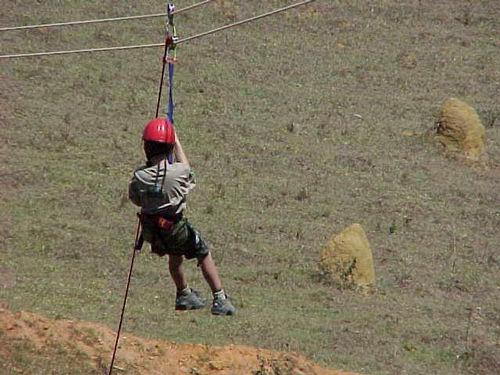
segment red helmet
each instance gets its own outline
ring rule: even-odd
[[[173,125],[165,118],[156,118],[148,123],[144,129],[142,139],[145,141],[157,142],[160,143],[175,144],[175,133]]]

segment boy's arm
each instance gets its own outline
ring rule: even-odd
[[[140,206],[141,206],[140,197],[138,193],[137,185],[137,181],[135,177],[134,177],[130,180],[129,185],[129,190],[128,192],[129,198],[135,205]]]
[[[177,135],[176,133],[174,149],[174,154],[177,162],[185,164],[189,166],[190,168],[190,164],[184,151]]]

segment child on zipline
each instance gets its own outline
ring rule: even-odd
[[[160,256],[168,255],[169,271],[177,289],[175,304],[175,310],[187,310],[204,308],[206,301],[198,292],[189,287],[183,265],[183,259],[197,259],[203,275],[213,294],[211,313],[215,315],[234,315],[235,309],[230,298],[226,295],[209,249],[197,230],[183,216],[189,191],[195,187],[194,175],[174,128],[167,119],[158,118],[149,122],[145,127],[142,138],[147,161],[146,165],[138,168],[134,173],[129,185],[129,198],[136,205],[141,207],[140,218],[143,238],[151,244],[152,251]],[[169,163],[173,156],[176,162]]]

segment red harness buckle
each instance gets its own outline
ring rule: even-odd
[[[145,220],[148,220],[153,222],[158,228],[167,230],[171,228],[175,223],[175,222],[160,216],[154,215],[150,215],[143,213],[137,213],[140,218],[141,222]]]
[[[173,226],[174,222],[164,218],[160,216],[154,216],[156,223],[159,228],[167,230],[169,229]]]

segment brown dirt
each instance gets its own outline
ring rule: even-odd
[[[360,224],[353,224],[334,237],[323,249],[320,261],[319,266],[332,281],[342,286],[346,286],[355,285],[363,288],[375,286],[376,283],[372,252],[366,235]]]
[[[268,375],[279,374],[302,375],[360,375],[355,373],[337,371],[323,368],[294,353],[283,353],[243,346],[231,345],[222,347],[197,344],[179,344],[155,340],[142,339],[123,332],[121,336],[113,373],[127,373],[155,375],[200,374],[237,375]],[[63,349],[67,356],[73,356],[75,361],[81,362],[83,357],[89,366],[103,373],[109,363],[116,333],[108,327],[94,323],[69,320],[54,320],[41,315],[24,312],[14,313],[6,309],[0,309],[0,355],[10,367],[16,369],[16,372],[23,373],[23,364],[16,362],[13,352],[14,345],[22,344],[48,356]]]
[[[486,146],[485,130],[475,109],[463,101],[453,98],[451,98],[444,103],[442,107],[439,115],[436,139],[444,145],[448,149],[452,151],[457,147],[464,152],[467,157],[471,159],[476,160],[484,153]]]

